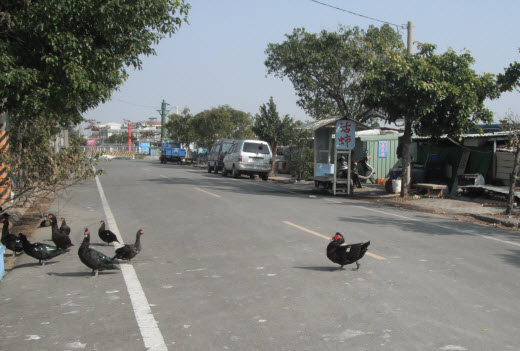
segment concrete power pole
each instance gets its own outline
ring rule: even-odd
[[[169,105],[163,99],[161,106],[161,110],[158,110],[159,113],[160,111],[161,117],[161,142],[164,142],[165,140],[166,130],[165,126],[166,122],[166,118],[168,111],[166,110],[166,106]]]
[[[412,133],[411,124],[407,122],[406,117],[404,123],[403,148],[403,155],[405,156],[402,160],[403,176],[401,192],[401,197],[405,197],[408,193],[408,189],[410,185],[411,172],[410,145],[411,147]],[[410,55],[413,53],[413,22],[408,21],[407,26],[407,54]]]

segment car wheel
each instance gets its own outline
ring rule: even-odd
[[[269,174],[265,173],[261,175],[261,177],[263,181],[267,181],[268,179],[268,175]]]
[[[209,164],[208,162],[208,168],[207,172],[210,173],[211,173],[212,170],[210,165]]]
[[[239,177],[239,173],[236,169],[235,165],[233,165],[232,170],[232,174],[233,178],[237,178]]]
[[[251,180],[255,179],[255,175],[254,174],[251,174],[249,175],[250,179],[253,179]]]

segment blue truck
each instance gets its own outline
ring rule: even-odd
[[[164,142],[161,149],[161,154],[160,158],[161,164],[165,164],[169,161],[179,163],[184,163],[186,160],[186,150],[181,147],[181,142]]]

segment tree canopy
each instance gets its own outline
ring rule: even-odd
[[[189,108],[185,108],[180,114],[170,114],[168,117],[168,121],[165,126],[167,130],[167,136],[173,140],[180,142],[184,144],[189,146],[196,139],[195,132],[193,128],[193,117],[190,112]]]
[[[365,31],[357,27],[352,28],[340,27],[338,32],[331,32],[323,31],[318,34],[309,33],[303,28],[295,28],[291,34],[286,35],[286,40],[280,44],[269,43],[265,52],[267,56],[265,63],[269,73],[281,78],[288,78],[293,85],[299,98],[297,104],[316,120],[332,116],[347,116],[360,122],[371,123],[376,119],[382,116],[377,109],[365,107],[362,102],[365,97],[365,89],[360,83],[369,62],[375,58],[384,56],[388,50],[404,50],[404,45],[400,34],[386,24],[379,28],[372,26]]]
[[[83,120],[82,113],[108,100],[113,92],[127,77],[127,68],[141,69],[141,55],[153,55],[155,45],[163,38],[176,32],[187,17],[190,6],[183,0],[118,0],[49,0],[43,1],[14,0],[0,2],[0,113],[8,112],[10,155],[0,155],[2,162],[8,165],[12,177],[16,179],[15,201],[23,202],[34,194],[47,190],[54,191],[69,184],[91,177],[94,173],[77,145],[56,153],[54,148],[60,128],[76,125]]]
[[[409,149],[413,130],[419,135],[435,138],[445,133],[456,138],[481,122],[492,122],[492,113],[483,105],[486,98],[494,98],[499,96],[494,76],[486,73],[479,76],[471,67],[474,62],[473,57],[467,52],[458,55],[451,49],[441,54],[435,54],[435,44],[418,44],[418,53],[411,55],[398,51],[388,52],[384,60],[373,60],[361,82],[367,93],[363,102],[368,106],[384,110],[389,122],[405,119],[405,129],[403,139],[403,166],[406,180],[410,158]],[[408,185],[405,179],[401,195],[406,195]]]
[[[259,113],[255,115],[252,131],[261,139],[269,143],[273,153],[273,161],[276,159],[278,145],[288,144],[291,137],[291,133],[295,126],[293,119],[286,115],[281,119],[273,99],[271,96],[269,102],[260,106]],[[275,162],[273,162],[272,173],[274,173]]]
[[[81,113],[109,99],[110,95],[127,77],[126,67],[141,68],[140,55],[154,55],[153,45],[166,35],[172,35],[186,19],[189,7],[183,0],[133,1],[75,0],[19,1],[3,1],[0,10],[4,15],[0,24],[0,101],[0,113],[8,110],[10,114],[29,119],[38,114],[45,114],[46,119],[53,119],[63,125],[78,123],[81,119]]]
[[[236,139],[236,140],[252,138],[254,133],[251,130],[252,122],[252,118],[250,114],[245,112],[234,109],[226,104],[212,109],[203,111],[194,116],[193,121],[193,127],[200,146],[204,147],[209,149],[214,142],[219,139]]]
[[[504,69],[504,73],[498,75],[497,80],[498,85],[501,92],[503,92],[515,90],[520,91],[520,63],[515,61],[515,62],[511,63],[508,67]],[[519,51],[520,53],[520,48]]]

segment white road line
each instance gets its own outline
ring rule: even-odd
[[[131,301],[134,312],[143,340],[146,349],[152,351],[166,351],[168,350],[163,337],[159,329],[139,280],[132,265],[128,264],[122,264],[120,266],[127,288]],[[100,181],[98,175],[95,178],[102,203],[110,230],[114,232],[123,246],[123,241],[117,226],[115,219],[109,206]]]

